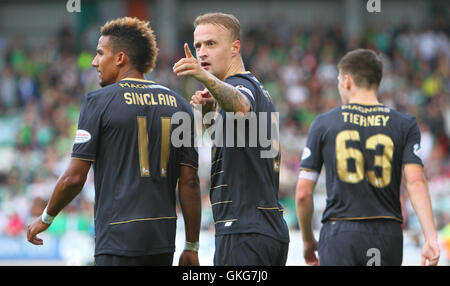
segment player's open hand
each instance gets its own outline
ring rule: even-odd
[[[206,72],[201,66],[197,60],[191,52],[187,43],[184,44],[185,57],[179,60],[173,67],[173,72],[178,76],[192,76],[197,80],[201,82],[206,79]]]
[[[42,221],[40,216],[34,220],[27,228],[27,240],[31,243],[37,245],[43,245],[43,240],[37,237],[36,235],[46,230],[50,225],[43,222]]]
[[[196,251],[184,250],[180,257],[179,262],[179,266],[199,266],[199,263],[198,254]]]
[[[437,241],[426,241],[422,248],[422,260],[421,262],[422,266],[436,266],[438,263],[440,256],[440,252],[439,248],[438,243]],[[428,260],[428,265],[427,263]]]
[[[303,247],[304,245],[303,253],[305,261],[307,265],[318,266],[319,266],[319,261],[316,256],[315,251],[317,250],[318,246],[318,244],[316,240],[315,239],[312,241],[303,241]]]

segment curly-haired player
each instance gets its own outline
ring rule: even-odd
[[[176,200],[175,189],[179,178],[179,197],[185,222],[187,246],[180,258],[180,265],[199,265],[197,252],[200,226],[200,194],[197,174],[198,154],[194,147],[176,147],[170,144],[171,133],[178,125],[171,123],[171,116],[178,111],[186,112],[193,118],[192,110],[187,101],[168,88],[144,79],[143,74],[149,72],[154,66],[158,52],[155,37],[149,23],[135,18],[126,17],[107,22],[102,28],[95,57],[91,65],[98,70],[101,88],[87,94],[82,105],[70,164],[58,181],[47,206],[42,215],[29,226],[27,235],[30,242],[38,245],[44,242],[35,236],[49,227],[54,217],[82,191],[91,164],[94,170],[95,190],[95,265],[171,265],[175,248],[176,220]]]

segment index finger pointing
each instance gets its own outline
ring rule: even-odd
[[[188,58],[192,58],[193,56],[187,43],[184,44],[184,49],[186,57]]]

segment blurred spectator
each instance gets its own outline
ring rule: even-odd
[[[16,212],[9,217],[9,221],[7,223],[6,229],[5,231],[7,235],[12,236],[18,236],[22,234],[22,232],[25,228],[25,224]]]

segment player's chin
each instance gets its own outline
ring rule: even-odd
[[[104,79],[103,79],[101,74],[99,72],[98,75],[98,81],[100,86],[103,87],[104,85]]]
[[[111,83],[103,79],[100,79],[99,82],[100,86],[103,87],[107,86]]]
[[[207,66],[205,69],[206,71],[213,75],[217,77],[219,77],[219,75],[217,71],[213,68],[211,66]]]

